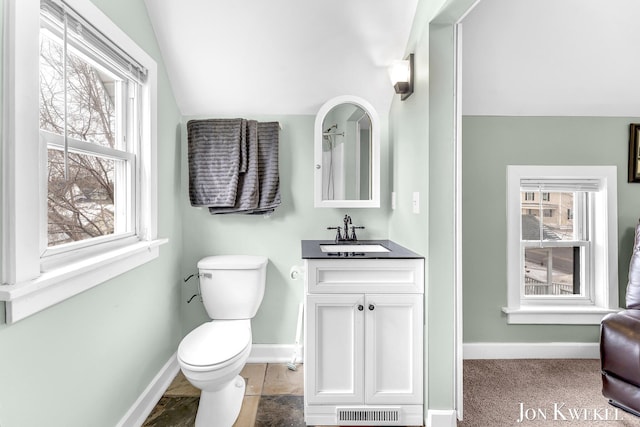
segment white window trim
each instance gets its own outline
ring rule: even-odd
[[[156,151],[157,131],[157,66],[154,60],[122,31],[89,0],[65,0],[70,6],[87,19],[106,36],[130,54],[148,69],[148,77],[141,94],[143,104],[141,151],[139,155],[141,180],[138,213],[141,226],[136,240],[129,244],[93,253],[89,256],[73,256],[63,265],[41,273],[39,216],[41,207],[39,196],[41,188],[39,154],[39,88],[36,83],[39,77],[40,0],[4,0],[4,14],[5,20],[3,70],[3,124],[2,259],[2,284],[0,288],[0,301],[6,301],[6,321],[11,324],[156,258],[159,254],[158,246],[168,241],[157,237],[157,155]]]
[[[617,240],[617,171],[615,166],[534,166],[508,165],[507,170],[507,306],[502,308],[509,324],[599,324],[606,314],[620,310],[618,306]],[[578,305],[573,301],[564,304],[558,303],[558,299],[547,305],[527,304],[523,297],[520,276],[523,270],[520,244],[521,226],[520,187],[521,179],[536,177],[557,178],[598,179],[601,184],[601,190],[595,194],[595,223],[593,241],[593,261],[592,279],[595,285],[592,300]]]

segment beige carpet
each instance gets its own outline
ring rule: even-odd
[[[537,427],[556,426],[614,427],[640,426],[640,419],[621,410],[617,410],[601,395],[600,360],[557,360],[464,360],[464,421],[458,423],[459,427],[488,427],[511,426]]]

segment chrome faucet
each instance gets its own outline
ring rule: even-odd
[[[352,221],[350,216],[346,214],[343,220],[344,226],[344,236],[345,240],[350,240],[349,237],[349,225],[352,224]]]
[[[337,231],[336,236],[334,240],[337,243],[344,240],[342,237],[341,233],[341,229],[338,225],[338,227],[327,227],[328,230],[335,230]]]
[[[348,214],[343,219],[343,227],[338,226],[336,227],[327,227],[328,230],[336,230],[335,242],[353,241],[357,241],[356,229],[364,229],[364,226],[353,226],[351,218]],[[351,235],[349,235],[349,228],[351,228]]]
[[[357,238],[355,230],[358,229],[365,229],[365,227],[363,226],[352,226],[352,231],[351,240],[356,241],[357,241]]]

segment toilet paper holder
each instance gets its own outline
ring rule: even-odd
[[[293,280],[298,280],[303,277],[304,277],[305,270],[304,266],[295,265],[291,267],[290,272],[290,278]]]

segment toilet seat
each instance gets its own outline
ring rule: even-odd
[[[182,363],[198,370],[209,369],[219,369],[233,362],[240,357],[251,343],[251,331],[249,318],[239,320],[214,320],[201,325],[188,334],[181,342],[178,349],[178,357]]]

